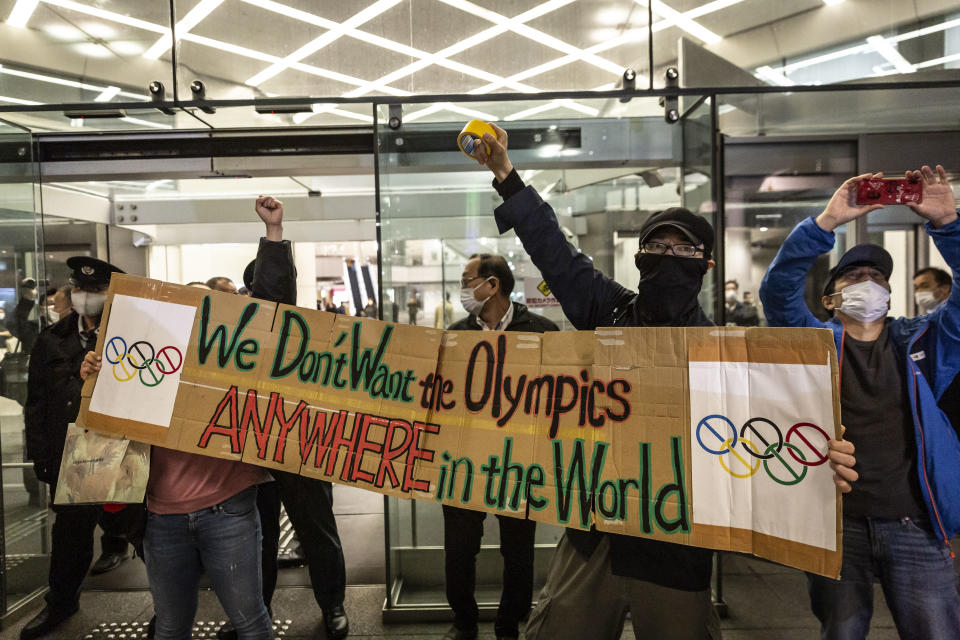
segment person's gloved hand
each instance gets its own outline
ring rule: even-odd
[[[34,472],[38,480],[49,484],[53,482],[54,476],[50,466],[45,461],[34,461],[33,464]]]

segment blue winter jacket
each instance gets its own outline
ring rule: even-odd
[[[960,371],[960,219],[937,230],[928,222],[925,228],[955,275],[950,299],[931,313],[914,318],[887,318],[886,322],[893,345],[906,370],[905,377],[915,429],[919,482],[934,532],[947,543],[960,529],[960,442],[952,423],[937,404]],[[807,272],[817,257],[833,248],[835,236],[819,227],[812,217],[800,223],[789,235],[763,278],[759,294],[770,326],[829,328],[833,330],[842,371],[843,345],[846,327],[835,317],[825,323],[817,319],[806,306],[803,294]]]

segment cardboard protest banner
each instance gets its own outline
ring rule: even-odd
[[[112,280],[96,350],[103,356],[103,369],[86,383],[78,425],[131,439],[208,456],[227,458],[396,495],[555,524],[749,553],[835,578],[840,570],[840,503],[826,459],[827,441],[839,432],[836,349],[830,331],[808,329],[680,328],[632,328],[538,334],[511,332],[443,331],[332,314],[118,274]]]

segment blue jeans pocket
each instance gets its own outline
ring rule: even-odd
[[[219,508],[225,515],[234,516],[246,516],[256,509],[257,486],[251,486],[219,504]]]

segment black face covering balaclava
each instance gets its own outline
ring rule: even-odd
[[[638,290],[642,304],[642,314],[651,324],[668,325],[681,325],[681,320],[698,306],[697,298],[702,286],[702,280],[708,269],[708,260],[704,258],[683,258],[670,255],[640,253],[636,255],[635,263],[640,273]]]

